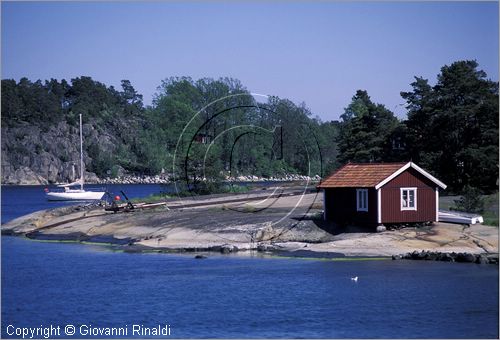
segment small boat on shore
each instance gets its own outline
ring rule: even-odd
[[[482,216],[476,214],[464,213],[466,212],[451,211],[439,210],[439,221],[444,222],[470,225],[474,224],[483,223],[484,221]]]
[[[77,201],[100,200],[105,195],[105,191],[88,191],[84,189],[84,174],[83,151],[83,146],[82,123],[82,116],[80,113],[80,179],[72,183],[60,185],[57,187],[64,188],[64,191],[50,191],[46,188],[46,194],[47,200],[52,201]],[[80,189],[72,189],[72,187],[76,187],[80,185]]]

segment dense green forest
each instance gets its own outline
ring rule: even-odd
[[[86,169],[102,177],[115,176],[123,172],[152,175],[166,172],[177,178],[185,178],[196,183],[205,178],[217,179],[226,176],[253,175],[261,177],[278,177],[286,174],[319,175],[323,177],[347,162],[375,162],[414,161],[448,184],[450,192],[460,192],[467,185],[488,193],[498,189],[498,83],[490,81],[475,61],[459,61],[442,68],[433,87],[426,78],[415,77],[411,91],[400,93],[407,103],[407,119],[401,120],[383,105],[373,102],[366,91],[358,90],[337,121],[323,122],[309,110],[304,103],[298,105],[287,99],[254,96],[237,79],[227,78],[194,80],[188,77],[168,78],[162,81],[151,106],[144,106],[142,97],[128,80],[122,80],[120,90],[86,77],[58,81],[54,79],[33,82],[25,78],[18,80],[2,79],[2,171],[4,162],[12,169],[23,166],[34,167],[36,155],[44,155],[48,162],[57,161],[63,166],[74,157],[68,144],[47,141],[49,135],[56,141],[61,133],[75,134],[78,127],[78,115],[83,114]]]

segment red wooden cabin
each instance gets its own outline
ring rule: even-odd
[[[372,163],[360,164],[348,163],[321,182],[318,188],[322,189],[324,194],[324,218],[339,224],[362,225],[374,225],[431,222],[438,221],[439,199],[439,188],[445,189],[446,185],[412,162],[406,163]]]

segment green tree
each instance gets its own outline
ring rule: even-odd
[[[447,184],[452,191],[461,192],[465,185],[470,185],[484,191],[491,191],[497,189],[498,169],[498,83],[487,79],[486,73],[479,69],[476,61],[466,60],[442,67],[435,86],[431,87],[426,79],[418,78],[411,84],[413,91],[400,93],[407,102],[408,114],[407,126],[408,130],[408,147],[412,159],[431,171]]]
[[[341,116],[341,122],[339,125],[339,133],[337,138],[339,151],[339,155],[338,159],[341,164],[348,162],[380,162],[393,160],[404,156],[403,154],[399,155],[393,151],[393,142],[391,138],[396,130],[400,125],[400,123],[393,113],[380,104],[376,104],[372,102],[366,91],[358,90],[349,105]]]
[[[323,122],[318,121],[318,131],[316,135],[318,139],[320,147],[321,155],[321,168],[321,172],[315,172],[323,178],[331,173],[340,166],[338,159],[338,147],[337,142],[340,129],[339,126],[341,124],[337,121]]]
[[[86,76],[80,76],[69,81],[53,79],[33,82],[26,78],[15,80],[2,80],[2,128],[20,128],[12,136],[25,143],[23,127],[32,126],[40,128],[47,140],[64,137],[61,131],[68,131],[67,139],[73,139],[78,132],[78,115],[83,114],[86,161],[86,169],[103,176],[119,166],[132,173],[153,175],[165,170],[171,172],[176,148],[179,173],[174,174],[179,178],[187,170],[195,182],[202,183],[203,178],[221,179],[231,171],[233,175],[279,176],[290,173],[325,175],[325,168],[321,161],[326,162],[329,169],[337,167],[337,146],[334,139],[339,130],[337,122],[323,123],[319,118],[315,118],[304,103],[296,104],[289,100],[272,97],[265,103],[257,102],[238,79],[228,78],[194,80],[188,77],[166,78],[161,84],[151,106],[144,109],[141,96],[128,80],[122,80],[120,91]],[[33,150],[47,150],[60,160],[69,161],[67,150],[58,150],[56,146],[49,146],[44,138]],[[218,186],[214,180],[213,185],[199,185],[200,191],[213,189]],[[30,165],[20,163],[25,157],[16,157],[14,167]],[[70,126],[60,129],[54,127],[61,122]],[[200,142],[200,136],[208,136],[208,142]],[[10,148],[6,154],[21,152]],[[182,164],[187,155],[188,164]],[[27,147],[24,152],[30,152]]]
[[[15,80],[11,79],[7,79],[1,81],[1,90],[2,124],[4,126],[10,126],[14,124],[22,119],[24,114],[24,106],[21,98],[19,94],[17,85]]]
[[[126,105],[127,110],[126,111],[127,114],[135,114],[142,109],[143,105],[143,96],[136,91],[129,80],[121,80],[121,86],[123,91],[119,93],[121,97],[128,105]]]
[[[467,184],[463,189],[462,196],[458,200],[454,200],[455,206],[455,210],[467,212],[472,213],[483,213],[484,209],[484,200],[480,191],[476,188],[471,187]]]

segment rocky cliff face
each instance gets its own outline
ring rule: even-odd
[[[2,129],[1,144],[1,176],[2,184],[24,184],[29,185],[72,182],[80,177],[80,145],[78,128],[69,125],[65,122],[60,122],[57,126],[51,126],[46,132],[36,126],[26,124]],[[99,150],[103,150],[107,152],[113,152],[116,148],[116,143],[111,136],[99,133],[92,124],[83,124],[84,144],[84,163],[87,171],[92,161],[88,151],[92,147],[98,146]],[[95,173],[87,172],[85,177],[87,182],[91,182],[97,180]]]

